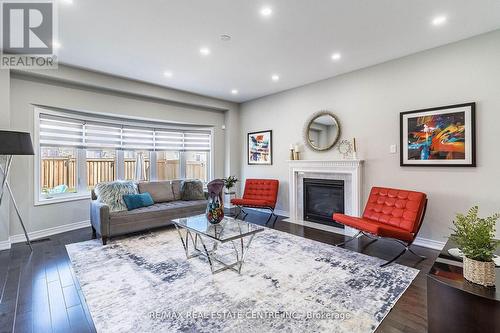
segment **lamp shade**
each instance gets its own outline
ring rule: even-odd
[[[4,131],[0,130],[0,155],[34,155],[33,145],[31,140],[30,133],[10,131]]]

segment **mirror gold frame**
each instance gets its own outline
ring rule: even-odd
[[[341,130],[340,124],[335,114],[331,112],[326,110],[322,110],[315,113],[311,115],[306,123],[305,127],[303,132],[304,140],[309,147],[314,150],[319,151],[326,151],[331,149],[335,146],[339,139]],[[314,144],[311,140],[309,135],[309,131],[314,121],[321,116],[331,116],[337,126],[338,130],[336,135],[333,141],[333,143],[326,147],[319,147]]]

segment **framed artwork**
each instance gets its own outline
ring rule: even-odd
[[[449,166],[476,167],[475,126],[475,103],[468,103],[406,112],[400,113],[400,166]]]
[[[267,130],[265,131],[248,133],[247,138],[247,149],[248,165],[272,165],[272,130]]]

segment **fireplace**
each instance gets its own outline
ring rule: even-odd
[[[343,228],[344,226],[333,221],[332,218],[333,213],[344,213],[344,180],[323,179],[305,178],[303,180],[303,219],[307,221]]]

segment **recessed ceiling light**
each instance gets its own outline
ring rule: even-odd
[[[273,12],[272,8],[268,7],[263,7],[262,9],[261,7],[260,14],[264,17],[269,17],[271,16]]]
[[[332,60],[336,61],[341,59],[341,54],[339,53],[333,53],[331,57]]]
[[[274,73],[271,77],[272,80],[276,82],[277,80],[278,82],[280,78],[279,75],[275,74]]]
[[[232,88],[231,93],[234,95],[238,94],[238,90],[237,89],[233,89]]]
[[[445,16],[437,16],[432,20],[432,24],[435,26],[439,26],[445,24],[447,20],[447,17]]]
[[[202,47],[201,49],[200,47],[200,53],[205,56],[209,55],[211,53],[210,49],[206,47]]]
[[[57,50],[61,48],[61,44],[57,41],[53,41],[52,45],[53,47],[53,49]]]
[[[170,78],[174,75],[173,74],[171,71],[165,71],[164,74],[165,77]]]
[[[73,0],[63,0],[61,1],[67,4],[73,4]]]

